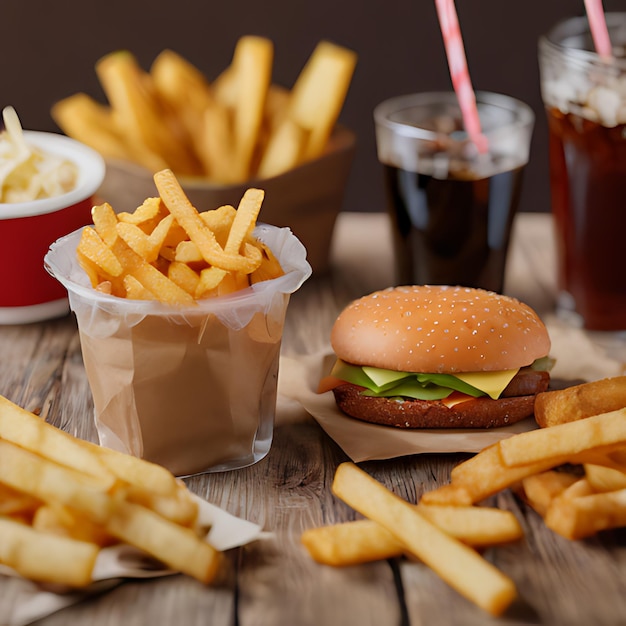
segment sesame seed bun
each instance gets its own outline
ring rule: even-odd
[[[366,365],[404,372],[450,373],[505,370],[529,365],[536,359],[546,356],[550,349],[550,339],[545,326],[531,307],[513,298],[474,288],[443,286],[403,286],[374,292],[353,302],[338,316],[331,333],[331,346],[339,358],[354,365]]]

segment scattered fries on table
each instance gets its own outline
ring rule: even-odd
[[[134,546],[174,571],[182,572],[206,584],[213,581],[218,571],[222,556],[204,539],[207,529],[200,528],[198,521],[198,505],[182,481],[178,480],[163,467],[74,437],[0,396],[0,563],[9,566],[19,574],[36,582],[57,584],[78,588],[91,584],[93,569],[100,550],[107,546],[124,543]]]
[[[480,556],[480,549],[520,539],[524,533],[513,513],[487,506],[487,499],[505,489],[511,489],[543,518],[548,528],[569,540],[583,539],[605,530],[626,526],[626,406],[594,415],[589,414],[590,396],[594,389],[610,389],[613,398],[593,401],[594,406],[615,406],[626,382],[625,378],[619,381],[586,383],[584,389],[571,388],[549,393],[551,410],[559,406],[573,407],[575,417],[551,416],[552,426],[514,435],[488,447],[452,469],[450,482],[423,494],[417,504],[408,503],[395,495],[352,463],[343,463],[338,467],[333,484],[333,492],[367,519],[309,529],[301,536],[302,543],[314,560],[325,565],[344,566],[407,555],[415,557],[430,567],[454,588],[475,604],[493,615],[502,614],[516,597],[515,584]],[[583,398],[583,407],[574,407],[572,398]]]
[[[97,61],[95,70],[108,102],[104,105],[85,93],[76,93],[55,103],[51,111],[52,117],[64,133],[92,147],[108,158],[132,161],[152,171],[171,169],[177,176],[201,177],[217,184],[236,184],[255,178],[272,177],[320,156],[326,148],[345,101],[357,61],[354,51],[322,40],[312,52],[291,90],[272,84],[274,46],[270,39],[257,36],[244,36],[237,41],[230,65],[211,82],[197,67],[172,50],[165,49],[155,58],[149,71],[144,70],[130,51],[122,50],[111,52]]]
[[[237,209],[228,205],[200,213],[190,202],[172,171],[162,170],[153,175],[160,197],[148,199],[132,213],[117,213],[107,202],[92,209],[93,226],[84,227],[77,249],[77,258],[94,288],[102,292],[128,299],[157,300],[179,306],[193,306],[200,299],[229,294],[247,287],[254,283],[275,278],[284,274],[280,264],[268,246],[255,238],[253,233],[264,196],[263,190],[251,188],[244,193]]]

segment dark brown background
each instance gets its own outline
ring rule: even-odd
[[[103,99],[94,71],[95,60],[118,47],[132,50],[146,69],[161,49],[172,48],[194,63],[212,79],[229,63],[237,37],[247,33],[268,36],[275,42],[274,81],[290,87],[318,40],[325,38],[356,50],[360,58],[341,120],[358,133],[358,148],[345,201],[346,210],[376,211],[384,209],[384,195],[375,152],[372,109],[386,97],[419,90],[450,89],[450,79],[433,0],[313,0],[203,1],[112,0],[96,3],[83,0],[2,0],[0,7],[0,106],[14,105],[26,129],[57,130],[49,112],[53,101],[81,90]],[[536,51],[538,36],[564,16],[584,13],[583,0],[457,0],[457,8],[474,88],[505,93],[526,101],[535,111],[537,119],[521,207],[525,211],[549,210],[546,126],[540,99]],[[604,0],[605,10],[626,10],[626,0]]]

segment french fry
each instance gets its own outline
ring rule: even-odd
[[[306,131],[292,119],[285,119],[274,131],[268,142],[258,167],[258,176],[262,178],[271,178],[294,168],[302,159],[306,144]]]
[[[401,556],[405,551],[404,545],[387,530],[375,521],[367,519],[308,529],[302,533],[301,538],[302,543],[310,555],[316,562],[337,567],[342,567],[354,565]]]
[[[187,263],[183,263],[175,260],[168,265],[168,278],[191,295],[196,297],[200,281],[200,277]]]
[[[36,454],[4,440],[0,440],[0,483],[45,502],[62,504],[87,515],[100,523],[108,518],[113,507],[113,500],[110,494],[111,486],[106,476],[100,477],[81,473],[69,467],[52,462]]]
[[[209,264],[227,270],[242,271],[249,273],[258,267],[261,261],[261,253],[255,248],[248,248],[249,257],[237,254],[227,254],[218,244],[213,233],[205,227],[203,221],[198,212],[189,201],[176,178],[171,170],[164,170],[154,175],[155,183],[164,202],[177,221],[189,235],[190,239],[196,244],[203,257]]]
[[[487,447],[474,456],[454,467],[451,472],[451,485],[450,489],[454,493],[457,489],[463,499],[469,497],[470,503],[478,503],[506,488],[511,486],[526,477],[552,468],[560,464],[559,460],[550,459],[540,462],[519,467],[509,467],[504,464],[501,453],[500,442]],[[422,494],[421,502],[427,504],[436,503],[438,489]],[[448,489],[447,484],[439,489]]]
[[[289,114],[299,125],[307,130],[309,134],[304,154],[305,159],[315,158],[321,154],[327,143],[342,107],[356,66],[357,56],[353,51],[327,41],[322,41],[316,47],[299,76],[293,88],[289,105]]]
[[[506,467],[517,467],[545,462],[550,459],[561,459],[561,462],[570,461],[579,453],[606,449],[613,446],[626,443],[626,408],[618,410],[594,416],[581,420],[560,424],[552,427],[525,432],[499,442],[502,460]]]
[[[451,586],[468,599],[492,615],[501,615],[517,595],[514,583],[506,576],[472,549],[445,533],[419,513],[416,507],[396,496],[352,463],[347,462],[341,464],[337,469],[332,487],[333,493],[362,514],[380,524],[405,546],[406,550],[426,564]]]
[[[255,225],[264,197],[264,191],[259,189],[249,188],[245,192],[239,204],[234,217],[224,249],[226,253],[233,254],[238,253],[245,239],[251,235]]]
[[[114,544],[117,540],[110,535],[101,525],[93,521],[86,515],[78,513],[64,506],[56,504],[47,504],[37,508],[32,520],[31,526],[35,530],[93,544],[102,547]]]
[[[124,242],[118,239],[111,249],[125,271],[132,275],[151,293],[158,294],[159,300],[177,306],[194,306],[196,302],[193,297],[135,252]]]
[[[129,160],[129,148],[118,128],[111,110],[108,106],[99,103],[85,93],[78,93],[61,100],[54,104],[51,110],[52,117],[58,126],[63,129],[66,134],[88,145],[104,156],[112,159]],[[155,157],[154,161],[142,163],[147,166],[160,168],[165,164]]]
[[[136,141],[144,145],[150,152],[159,156],[172,168],[184,175],[197,175],[201,173],[201,169],[195,157],[184,147],[175,131],[167,122],[167,115],[153,95],[154,88],[150,75],[142,70],[131,53],[122,50],[107,54],[96,62],[96,73],[106,94],[108,100],[119,121],[120,126],[132,141]]]
[[[626,490],[622,490],[600,493],[589,493],[588,486],[584,486],[583,492],[579,495],[570,493],[567,490],[553,501],[546,512],[545,519],[546,526],[561,535],[571,540],[582,539],[596,534],[601,531],[619,527],[626,526]]]
[[[391,533],[376,522],[368,519],[308,529],[301,535],[301,541],[316,562],[339,567],[353,565],[400,556],[406,552],[404,545]],[[514,515],[510,512],[488,507],[427,506],[422,505],[417,508],[424,517],[452,536],[466,544],[477,548],[515,541],[523,536],[523,530]]]
[[[109,203],[105,203],[92,207],[91,214],[95,230],[105,244],[110,247],[114,244],[118,236],[117,227],[118,217]]]
[[[109,246],[107,246],[94,229],[88,226],[83,229],[77,251],[96,265],[108,276],[114,277],[118,276],[122,273],[123,268],[120,262]]]
[[[173,50],[165,49],[157,55],[150,69],[150,74],[159,97],[168,103],[180,118],[190,136],[195,132],[206,108],[213,105],[214,100],[208,80],[195,66]]]
[[[118,538],[145,551],[174,570],[185,573],[204,583],[209,583],[214,579],[221,562],[220,554],[207,542],[199,538],[195,532],[188,528],[180,526],[165,519],[151,510],[140,505],[125,501],[120,501],[104,525],[108,532]]]
[[[163,496],[177,496],[179,488],[179,482],[167,469],[159,465],[122,452],[87,442],[80,442],[82,446],[91,451],[104,464],[106,468],[118,478],[130,484]]]
[[[553,500],[564,492],[569,487],[578,480],[578,477],[570,473],[561,471],[550,470],[522,478],[521,485],[523,496],[533,509],[543,517],[546,513],[548,508]]]
[[[19,491],[0,483],[0,516],[17,516],[15,515],[30,517],[43,502],[39,499]]]
[[[541,393],[536,396],[534,410],[536,422],[543,428],[566,422],[575,421],[626,407],[626,376],[618,376],[576,385],[560,390],[554,390]]]
[[[269,39],[256,36],[245,36],[238,39],[233,58],[233,68],[236,78],[236,92],[233,110],[233,131],[235,146],[235,159],[233,163],[236,178],[243,180],[250,178],[252,173],[251,167],[255,149],[261,130],[266,100],[272,78],[273,44]]]
[[[596,492],[602,492],[617,491],[622,489],[626,489],[626,473],[618,469],[590,463],[584,464],[584,468],[586,479]]]
[[[99,458],[87,452],[78,439],[74,438],[0,395],[0,443],[12,443],[26,450],[37,454],[41,454],[55,462],[99,479],[105,487],[110,488],[115,484],[116,479],[114,475]]]
[[[63,584],[73,587],[84,587],[91,582],[93,568],[100,548],[95,544],[46,533],[39,532],[24,524],[0,517],[0,562],[10,567],[26,578],[39,582]]]

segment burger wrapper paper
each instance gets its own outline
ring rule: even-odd
[[[318,422],[324,430],[354,462],[389,459],[410,455],[426,453],[475,453],[500,440],[537,427],[533,418],[528,418],[510,426],[490,429],[402,429],[369,423],[351,418],[337,408],[332,391],[318,395],[317,387],[321,378],[329,374],[336,358],[329,346],[320,352],[303,357],[282,359],[279,380],[279,395],[282,400],[288,398],[297,403]],[[545,322],[552,341],[551,355],[556,361],[551,374],[552,384],[554,388],[623,374],[621,359],[610,351],[600,348],[587,333],[569,326],[548,315]]]
[[[21,578],[9,568],[0,565],[0,575],[15,578],[8,582],[14,585],[15,589],[12,602],[0,606],[0,625],[5,626],[25,626],[84,600],[106,592],[129,579],[142,579],[168,576],[178,573],[166,568],[134,547],[123,544],[101,550],[95,565],[92,584],[86,588],[78,590],[49,589]],[[269,535],[258,525],[234,516],[198,497],[194,496],[198,503],[201,524],[211,527],[206,539],[218,550],[224,551],[245,545]]]

